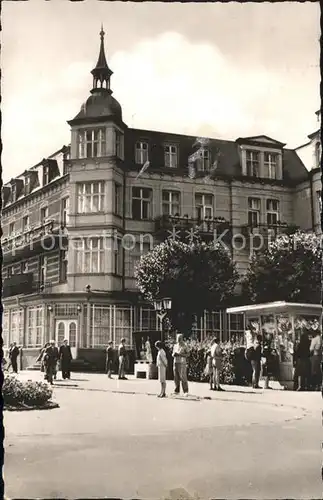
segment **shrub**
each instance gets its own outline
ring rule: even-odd
[[[52,398],[52,388],[47,383],[41,382],[35,382],[31,381],[23,382],[12,376],[5,376],[3,383],[2,391],[4,404],[7,404],[17,406],[21,405],[34,406],[42,406]]]
[[[249,375],[250,368],[248,363],[244,357],[244,348],[238,343],[226,342],[220,344],[222,349],[223,355],[222,371],[220,377],[220,383],[228,385],[246,385],[249,383],[250,373]],[[196,340],[188,340],[186,343],[189,349],[189,356],[187,362],[187,368],[188,378],[190,381],[203,382],[207,380],[207,378],[204,372],[206,364],[206,353],[210,344],[209,340],[201,342]],[[175,341],[169,339],[165,343],[171,353]]]

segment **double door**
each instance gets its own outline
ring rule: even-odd
[[[56,334],[56,341],[59,347],[63,344],[64,340],[67,340],[71,348],[71,352],[74,360],[77,356],[77,350],[78,324],[77,320],[72,320],[58,319],[56,322],[55,332]]]

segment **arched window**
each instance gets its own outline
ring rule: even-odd
[[[321,158],[321,143],[322,142],[318,141],[315,146],[315,167],[319,167],[320,166]]]

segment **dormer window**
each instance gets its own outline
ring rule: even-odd
[[[316,143],[315,148],[315,167],[318,168],[320,167],[321,159],[321,145],[320,141]]]
[[[168,168],[177,168],[178,162],[177,147],[176,145],[172,145],[166,144],[164,148],[165,167]]]
[[[264,155],[264,175],[266,178],[273,179],[277,179],[278,156],[278,155],[274,153],[265,152]]]
[[[25,195],[28,195],[30,193],[31,189],[30,190],[31,184],[31,180],[30,176],[27,176],[25,179]]]
[[[246,157],[247,175],[251,177],[259,177],[259,173],[260,157],[259,152],[255,151],[247,150],[246,153]]]
[[[148,161],[148,144],[147,142],[137,141],[135,147],[135,160],[136,164],[142,165]]]
[[[17,197],[17,186],[14,182],[14,184],[12,184],[11,191],[11,201],[12,203],[16,201]]]
[[[207,149],[202,148],[200,152],[200,155],[197,161],[197,170],[202,171],[209,171],[210,167],[210,151]]]
[[[43,186],[47,185],[49,182],[49,167],[50,166],[46,165],[44,166],[43,167]]]
[[[105,129],[98,128],[90,130],[80,130],[78,133],[78,158],[90,158],[101,157],[106,155],[106,140]]]

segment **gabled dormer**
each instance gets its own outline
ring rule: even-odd
[[[22,194],[24,194],[24,181],[21,179],[16,178],[10,180],[11,189],[11,193],[10,202],[13,203],[17,201]]]
[[[24,193],[26,196],[28,195],[35,189],[40,186],[39,185],[38,172],[34,170],[26,170],[23,174],[25,179],[24,184]]]
[[[3,207],[5,207],[10,200],[11,192],[11,190],[9,186],[3,186],[2,191],[2,199]]]
[[[57,162],[55,159],[43,159],[42,164],[42,186],[44,186],[48,184],[60,174]]]
[[[260,135],[243,138],[238,138],[236,142],[238,146],[241,160],[242,175],[252,178],[279,180],[283,180],[283,149],[286,144],[280,142],[265,135]]]

